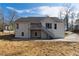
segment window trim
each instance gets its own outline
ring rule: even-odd
[[[55,22],[54,27],[55,31],[57,28],[57,24]]]
[[[48,29],[52,29],[52,23],[46,23],[46,28]]]
[[[35,32],[35,36],[37,36],[37,32]]]
[[[21,36],[24,36],[24,32],[21,32]]]

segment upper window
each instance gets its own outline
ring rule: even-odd
[[[57,24],[54,24],[54,29],[57,29]]]
[[[16,28],[19,29],[19,24],[16,24]]]
[[[52,27],[52,23],[46,23],[46,28],[51,29]]]

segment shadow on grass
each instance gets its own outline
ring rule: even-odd
[[[54,39],[41,39],[33,38],[35,39],[30,38],[26,39],[28,38],[15,38],[15,35],[14,34],[11,34],[7,35],[0,35],[0,40],[4,40],[15,41],[28,41],[41,40],[56,40]]]
[[[11,35],[0,35],[0,40],[10,40],[15,39],[14,35],[15,36],[14,34],[9,34]]]
[[[79,30],[73,30],[72,32],[79,34]]]

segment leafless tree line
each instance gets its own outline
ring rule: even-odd
[[[71,4],[65,3],[67,4],[63,4],[64,8],[64,10],[61,9],[59,13],[59,18],[64,20],[65,26],[66,26],[66,30],[69,30],[69,18],[73,19],[71,21],[71,26],[73,30],[73,21],[75,17],[79,18],[79,14],[78,12],[76,17],[75,15],[75,13],[74,10],[75,8],[76,7],[72,6],[72,4]],[[18,16],[16,11],[12,10],[9,10],[7,14],[7,18],[4,14],[4,11],[1,7],[0,10],[0,31],[4,30],[4,28],[6,21],[6,17],[9,21],[9,24],[8,24],[10,28],[9,30],[13,30],[14,28],[14,20],[18,18],[20,16]]]
[[[14,24],[15,18],[16,20],[18,16],[16,11],[12,10],[8,10],[7,12],[8,12],[6,16],[4,15],[4,11],[2,7],[0,7],[0,31],[3,31],[5,28],[6,22],[7,24],[6,20],[7,18],[8,20],[8,25],[7,23],[8,28],[9,32],[10,30],[14,30]]]
[[[73,22],[75,18],[75,17],[79,19],[79,11],[77,14],[73,11],[76,10],[75,6],[71,5],[73,4],[67,3],[62,5],[64,6],[64,10],[61,9],[59,13],[59,18],[64,20],[66,30],[68,31],[69,29],[69,19],[71,19],[71,30],[73,30]]]

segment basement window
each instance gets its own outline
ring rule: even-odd
[[[37,36],[37,32],[35,32],[35,36]]]
[[[23,33],[22,31],[21,36],[24,36],[24,32]]]

